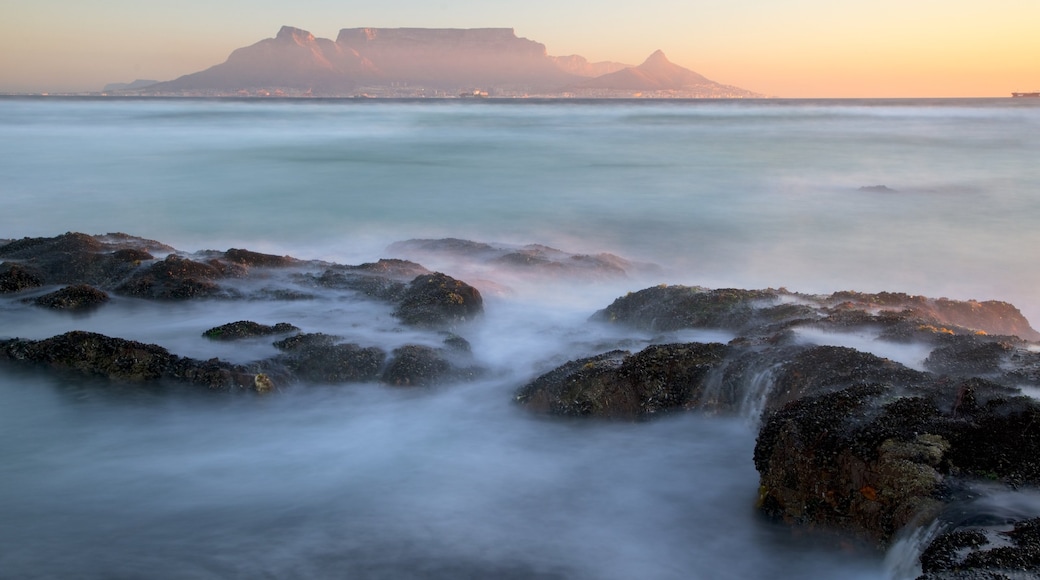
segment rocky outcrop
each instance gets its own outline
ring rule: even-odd
[[[885,546],[902,527],[927,523],[939,515],[954,480],[966,478],[984,478],[1014,485],[1040,485],[1040,435],[1030,428],[1040,420],[1040,402],[1011,394],[1009,388],[975,378],[959,382],[938,381],[914,384],[912,391],[885,383],[861,384],[830,393],[801,398],[766,416],[755,449],[755,464],[761,476],[760,504],[764,512],[799,525],[850,530]]]
[[[202,336],[213,340],[226,341],[283,334],[300,331],[300,329],[288,323],[282,322],[271,325],[266,325],[250,321],[239,321],[211,328],[203,332]]]
[[[1040,568],[1040,518],[1018,520],[1003,530],[993,526],[962,526],[945,532],[931,542],[921,556],[922,575],[917,580],[962,580],[983,579],[1006,580],[1018,578],[1034,578]]]
[[[85,310],[97,307],[107,302],[109,298],[107,293],[92,286],[84,284],[68,286],[58,290],[33,299],[33,304],[57,310]]]
[[[290,337],[273,344],[286,354],[276,359],[295,375],[307,381],[322,383],[365,382],[377,380],[386,358],[386,352],[376,347],[365,347],[352,343],[339,343],[337,337],[321,334],[304,334]]]
[[[43,286],[44,282],[43,276],[32,268],[28,268],[16,263],[6,263],[0,264],[0,293],[13,293]]]
[[[653,264],[634,262],[610,253],[588,254],[576,254],[540,244],[531,244],[520,246],[479,242],[454,238],[436,239],[412,239],[393,243],[387,250],[395,254],[422,260],[446,260],[464,264],[471,269],[476,268],[510,276],[534,278],[539,280],[552,279],[582,281],[595,281],[627,278],[661,273],[661,268]]]
[[[441,273],[434,273],[418,276],[404,289],[400,302],[394,314],[406,324],[419,327],[449,329],[466,322],[473,320],[483,312],[483,299],[477,289],[463,282]]]
[[[539,377],[516,392],[515,401],[533,411],[562,416],[590,416],[620,419],[645,419],[661,413],[690,409],[698,404],[711,371],[720,367],[729,349],[724,344],[681,344],[653,345],[635,354],[625,351],[615,351],[569,362]]]
[[[215,359],[204,361],[176,356],[157,345],[104,336],[96,333],[73,331],[47,339],[36,341],[13,339],[0,341],[0,358],[50,367],[118,381],[142,383],[164,380],[189,383],[219,390],[242,390],[254,388],[256,374],[241,366],[225,363]]]

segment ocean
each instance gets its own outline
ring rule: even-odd
[[[433,257],[422,264],[483,287],[486,316],[460,331],[489,375],[476,381],[413,391],[373,385],[298,385],[262,398],[147,389],[0,365],[0,577],[21,578],[734,578],[913,578],[913,549],[901,543],[887,554],[765,520],[755,509],[759,481],[751,460],[759,417],[689,413],[644,423],[546,420],[512,404],[514,390],[552,367],[622,340],[649,343],[659,337],[591,325],[587,317],[626,293],[662,283],[826,293],[849,290],[1012,302],[1036,325],[1040,318],[1040,162],[1040,103],[1030,99],[660,101],[107,99],[109,98],[0,98],[0,239],[121,232],[161,241],[186,252],[237,248],[352,265],[392,257],[391,243],[416,238],[457,238],[500,244],[542,244],[577,254],[609,253],[653,266],[623,280],[518,279],[475,264]],[[387,348],[423,337],[394,323],[387,310],[362,301],[148,303],[123,298],[87,315],[44,312],[0,296],[0,337],[43,338],[78,328],[161,345],[179,355],[244,362],[273,354],[270,344],[216,345],[200,336],[205,329],[236,320],[282,322]],[[918,368],[928,352],[851,335],[807,338],[857,346]],[[729,340],[718,332],[687,331],[682,340]]]

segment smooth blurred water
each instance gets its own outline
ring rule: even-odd
[[[1034,257],[1040,238],[1040,104],[1028,99],[950,100],[610,102],[446,101],[442,102],[8,99],[0,102],[0,169],[0,237],[119,231],[155,238],[187,250],[236,246],[348,261],[380,255],[386,243],[400,239],[449,236],[490,241],[549,244],[584,252],[609,251],[671,267],[667,281],[715,286],[785,287],[810,292],[890,290],[954,298],[1008,300],[1039,320],[1040,306],[1033,291],[1040,283]],[[883,184],[894,192],[859,190]]]
[[[240,248],[355,264],[386,256],[389,242],[416,237],[455,237],[513,243],[545,243],[573,252],[610,252],[664,266],[659,277],[587,284],[510,280],[512,292],[486,295],[486,317],[462,331],[490,378],[418,392],[367,385],[298,385],[268,398],[232,397],[110,384],[0,366],[0,577],[171,578],[885,578],[881,554],[842,548],[764,521],[753,510],[759,481],[751,462],[755,418],[689,415],[643,424],[547,421],[511,405],[514,389],[555,365],[630,340],[637,347],[654,337],[590,326],[585,319],[623,293],[659,283],[786,288],[810,293],[849,289],[1012,301],[1034,320],[1040,319],[1035,251],[1040,235],[1040,105],[1021,101],[473,102],[125,100],[0,99],[0,238],[119,231],[163,241],[183,250]],[[203,330],[231,320],[284,321],[382,348],[440,339],[399,327],[387,307],[329,296],[310,301],[162,304],[116,298],[102,310],[80,316],[35,311],[14,300],[0,301],[0,337],[42,338],[77,328],[163,345],[179,355],[248,362],[274,353],[267,340],[220,346],[200,338]],[[831,337],[803,333],[802,339],[856,345],[916,366],[928,354],[855,336]],[[727,341],[726,335],[687,333],[676,339]],[[452,272],[458,263],[425,264]],[[895,191],[860,190],[878,184]]]

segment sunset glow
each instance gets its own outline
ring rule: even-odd
[[[1040,39],[1035,30],[1040,20],[1040,4],[1034,0],[968,0],[904,2],[854,0],[850,2],[735,0],[727,3],[654,0],[638,3],[583,0],[535,0],[491,3],[462,0],[440,3],[400,0],[373,3],[308,0],[274,6],[236,0],[218,3],[185,0],[176,4],[119,0],[101,3],[72,0],[4,0],[0,22],[0,92],[97,91],[106,84],[141,79],[169,80],[223,62],[231,51],[273,36],[282,25],[296,26],[333,40],[341,27],[510,27],[519,35],[544,44],[550,55],[580,54],[592,61],[610,60],[636,65],[659,48],[673,61],[717,81],[780,97],[1005,97],[1013,91],[1040,91]]]

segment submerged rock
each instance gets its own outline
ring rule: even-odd
[[[454,366],[445,357],[444,350],[420,345],[407,345],[396,349],[391,354],[388,362],[381,376],[381,381],[387,384],[397,386],[428,386],[435,383],[442,382],[457,372]]]
[[[88,285],[81,285],[68,286],[59,290],[39,297],[33,300],[34,304],[57,310],[81,310],[94,308],[103,304],[109,300],[108,294],[103,291]]]
[[[292,332],[298,332],[300,329],[288,323],[282,322],[271,325],[266,325],[250,321],[238,321],[209,329],[203,332],[202,336],[209,339],[227,341],[255,337],[285,334]]]
[[[322,334],[302,334],[273,343],[286,353],[276,359],[297,377],[308,381],[325,383],[365,382],[377,380],[386,359],[386,352],[376,347],[365,347],[351,343],[338,343],[336,337]]]

